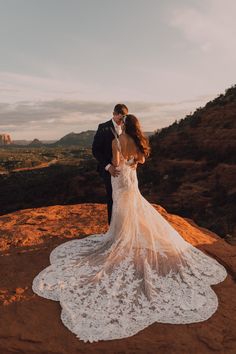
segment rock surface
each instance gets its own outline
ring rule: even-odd
[[[21,210],[16,212],[0,216],[1,253],[0,262],[0,277],[1,281],[0,294],[0,354],[20,353],[31,354],[35,353],[48,354],[102,353],[107,354],[136,354],[140,353],[151,354],[157,353],[182,354],[193,352],[194,354],[223,353],[231,354],[235,353],[236,343],[236,286],[235,282],[236,266],[236,246],[227,243],[215,234],[206,229],[199,227],[191,220],[171,214],[158,205],[154,205],[159,212],[168,220],[187,241],[213,257],[226,267],[228,275],[224,282],[213,286],[219,300],[219,306],[216,312],[209,320],[199,323],[183,325],[176,325],[156,323],[143,330],[136,335],[125,339],[92,343],[85,343],[81,341],[63,325],[60,319],[61,308],[59,302],[52,301],[38,296],[31,291],[32,279],[43,269],[49,265],[49,253],[59,244],[73,238],[81,238],[93,233],[102,233],[107,230],[106,217],[106,206],[102,204],[76,204],[78,205],[55,206]]]

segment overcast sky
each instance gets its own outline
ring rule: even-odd
[[[0,133],[10,133],[13,139],[56,139],[72,131],[78,132],[90,129],[96,130],[98,124],[111,118],[114,105],[120,102],[127,104],[130,112],[135,114],[139,117],[144,130],[151,131],[166,126],[192,112],[220,94],[235,83],[236,73],[236,20],[236,0],[61,0],[0,0],[0,41],[1,45],[0,74]]]

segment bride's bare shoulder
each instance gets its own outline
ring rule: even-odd
[[[123,140],[127,140],[127,134],[122,133],[121,135],[120,133],[119,139],[125,141]]]
[[[123,142],[132,142],[133,140],[133,138],[127,134],[123,133],[119,136],[119,139]]]

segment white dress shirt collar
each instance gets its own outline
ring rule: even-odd
[[[113,118],[112,117],[112,121],[114,126],[117,133],[120,134],[122,130],[121,127],[121,125],[119,125],[115,122]]]
[[[112,121],[115,128],[116,128],[118,124],[117,124],[113,118],[112,117]]]

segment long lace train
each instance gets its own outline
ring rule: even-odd
[[[139,190],[136,172],[125,163],[121,167],[122,173],[117,178],[112,178],[113,196],[113,208],[111,224],[106,234],[91,235],[83,239],[75,239],[64,243],[56,247],[50,254],[50,265],[44,269],[33,279],[32,290],[40,296],[59,302],[62,308],[61,319],[66,327],[84,342],[89,342],[122,338],[132,336],[154,322],[171,323],[192,323],[207,320],[216,310],[218,306],[218,299],[211,286],[224,280],[227,275],[225,268],[214,259],[186,242],[181,236],[165,219],[141,194]]]

